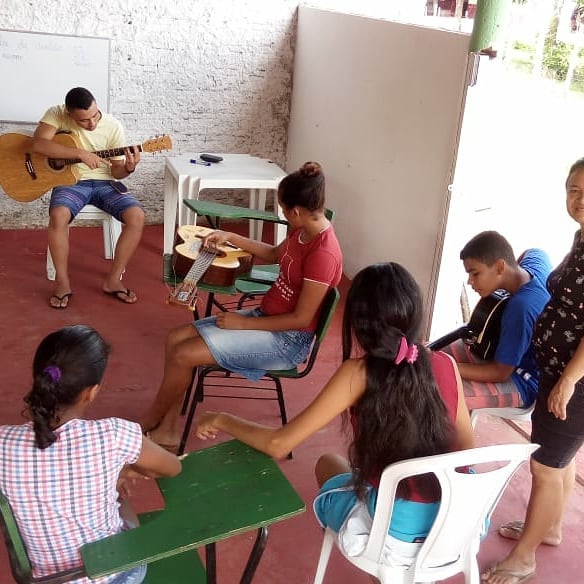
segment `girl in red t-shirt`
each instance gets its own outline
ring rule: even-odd
[[[193,369],[198,366],[215,364],[253,380],[260,379],[266,370],[280,370],[291,369],[303,361],[309,353],[321,304],[329,288],[337,286],[342,275],[342,254],[332,226],[325,215],[325,179],[319,164],[307,161],[299,170],[288,175],[281,182],[278,189],[278,201],[289,224],[289,235],[280,245],[272,245],[231,233],[216,231],[205,239],[204,245],[214,247],[228,242],[249,252],[268,263],[280,263],[279,277],[265,296],[260,307],[252,311],[225,312],[181,326],[171,331],[167,340],[164,376],[156,398],[141,423],[142,427],[154,441],[170,450],[176,450],[180,438],[178,420],[183,394],[191,381]]]

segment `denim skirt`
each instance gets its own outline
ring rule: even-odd
[[[314,335],[311,331],[274,331],[222,329],[217,326],[215,315],[194,322],[195,327],[216,361],[221,367],[255,381],[259,380],[267,370],[285,370],[294,368],[305,360],[309,354]],[[237,313],[253,318],[264,316],[259,308],[251,310],[242,310]]]

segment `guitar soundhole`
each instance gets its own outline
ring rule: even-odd
[[[48,160],[48,164],[51,169],[56,171],[60,171],[64,169],[66,165],[61,159],[55,159],[49,158]]]

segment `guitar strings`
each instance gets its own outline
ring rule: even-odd
[[[175,263],[173,263],[173,271],[175,279],[175,288],[171,290],[170,295],[181,303],[187,299],[186,296],[189,296],[195,291],[191,289],[187,292],[184,288],[187,286],[196,288],[198,281],[205,273],[215,259],[218,254],[218,250],[209,248],[202,248],[199,253],[188,272],[184,277],[181,283],[177,283],[177,275],[175,271]]]

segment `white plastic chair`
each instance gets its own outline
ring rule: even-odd
[[[104,255],[105,259],[112,259],[114,254],[118,239],[121,234],[122,227],[122,223],[107,213],[92,205],[86,205],[77,215],[75,219],[86,220],[102,220],[104,243]],[[52,258],[49,250],[47,247],[46,263],[47,279],[51,280],[55,280],[55,270]]]
[[[471,411],[471,425],[474,430],[479,415],[489,415],[506,419],[511,419],[519,421],[531,421],[531,415],[535,406],[535,401],[532,405],[526,408],[505,407],[487,408],[479,408]]]
[[[492,512],[510,479],[518,467],[539,446],[531,444],[503,444],[408,460],[388,466],[382,474],[375,513],[367,544],[363,552],[357,556],[347,556],[341,551],[346,559],[362,570],[378,578],[381,583],[398,584],[441,581],[463,571],[466,584],[479,584],[480,576],[476,557],[485,520]],[[390,522],[397,485],[403,478],[429,472],[434,473],[439,480],[442,494],[440,508],[432,528],[411,565],[395,567],[381,563],[383,549]],[[322,584],[333,543],[337,541],[337,534],[327,527],[325,534],[314,583]],[[498,462],[497,468],[479,469],[473,474],[455,471],[459,467]]]

